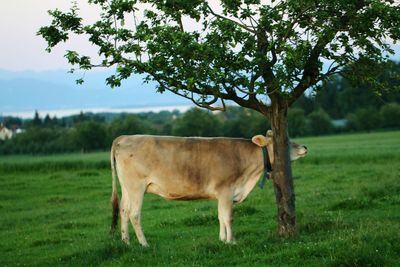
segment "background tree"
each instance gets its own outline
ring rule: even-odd
[[[383,127],[393,128],[396,127],[400,127],[400,104],[396,103],[387,103],[389,104],[383,106],[380,111],[381,119],[381,123]]]
[[[76,124],[74,131],[72,135],[73,142],[77,147],[79,149],[83,152],[87,151],[103,149],[105,147],[108,140],[106,127],[101,123],[93,121],[85,121]]]
[[[308,122],[304,114],[304,110],[299,108],[293,108],[288,110],[288,126],[290,136],[293,137],[304,136],[310,133],[309,126]]]
[[[38,111],[35,111],[34,117],[32,121],[31,120],[31,125],[34,127],[38,127],[42,125],[42,121],[39,115]]]
[[[231,137],[241,137],[250,138],[256,134],[254,133],[265,133],[266,129],[270,129],[270,125],[268,121],[266,121],[264,116],[261,114],[254,111],[255,110],[244,109],[240,107],[231,107],[229,111],[219,114],[219,116],[221,119],[221,123],[223,126],[223,132],[224,136]]]
[[[142,134],[146,133],[147,134],[151,133],[152,129],[151,128],[146,121],[140,119],[138,116],[134,115],[126,115],[119,118],[114,119],[111,123],[109,127],[109,131],[111,139],[111,144],[112,140],[121,135],[126,134],[124,135]]]
[[[0,117],[0,122],[4,124],[7,128],[17,127],[21,127],[23,123],[22,119],[17,117]]]
[[[314,96],[303,97],[309,102],[308,108],[322,108],[334,119],[341,119],[350,113],[353,113],[362,108],[373,107],[378,109],[387,103],[394,102],[400,102],[400,62],[395,62],[390,60],[376,65],[379,69],[377,79],[382,86],[380,91],[374,91],[369,84],[364,82],[360,83],[356,83],[350,79],[336,75],[329,80],[323,83]],[[306,109],[306,105],[300,105],[302,99],[296,102],[296,106]]]
[[[294,108],[298,108],[304,110],[305,115],[307,115],[314,111],[316,103],[315,102],[315,98],[309,95],[307,97],[304,93],[303,95],[299,97],[297,101],[291,106]]]
[[[324,110],[320,109],[313,112],[308,116],[309,120],[310,131],[314,134],[317,135],[321,135],[328,134],[333,132],[333,126],[331,120],[329,116]]]
[[[172,126],[174,119],[180,116],[180,112],[177,110],[175,110],[171,112],[167,111],[161,111],[157,113],[151,112],[139,114],[139,116],[142,120],[144,122],[150,123],[152,127],[152,129],[153,130],[145,132],[148,134],[152,133],[152,134],[171,135],[172,133]]]
[[[339,76],[336,76],[331,79],[325,82],[321,86],[321,90],[319,90],[315,96],[315,101],[318,107],[326,111],[331,117],[335,119],[339,119],[343,118],[343,114],[346,114],[344,110],[340,108],[343,106],[343,102],[339,101],[339,95],[343,92],[346,87],[343,86],[343,78]],[[348,98],[342,98],[347,102],[345,103],[349,103],[352,101]],[[370,93],[373,94],[373,92]]]
[[[313,88],[334,74],[343,71],[345,66],[347,77],[357,77],[356,81],[368,82],[375,88],[380,89],[378,81],[370,78],[378,68],[371,68],[375,62],[383,61],[382,52],[393,52],[386,40],[400,40],[400,10],[398,2],[391,0],[307,0],[267,1],[262,3],[258,0],[221,0],[217,8],[204,0],[187,1],[183,0],[87,0],[91,4],[99,6],[102,11],[98,21],[85,25],[85,21],[79,16],[79,10],[75,3],[68,12],[50,11],[53,20],[50,26],[42,27],[38,32],[48,41],[48,51],[74,34],[88,36],[90,43],[99,47],[99,59],[93,59],[74,51],[67,51],[66,58],[73,65],[85,70],[100,66],[107,67],[116,66],[116,73],[106,79],[110,86],[119,86],[122,80],[128,78],[134,73],[147,74],[146,79],[156,81],[159,93],[167,90],[193,101],[196,105],[213,110],[225,110],[225,101],[230,100],[244,107],[256,110],[270,120],[274,134],[275,155],[273,180],[278,210],[278,232],[285,236],[292,236],[297,232],[293,183],[288,147],[287,110],[308,88]],[[195,27],[189,29],[188,22],[197,23]],[[325,70],[322,63],[327,62],[329,67]]]
[[[214,115],[204,111],[197,108],[194,108],[184,113],[182,117],[178,118],[174,124],[172,131],[173,135],[182,136],[204,136],[208,137],[213,136],[221,136],[221,127],[219,122]]]
[[[369,107],[365,108],[361,108],[356,111],[356,115],[361,127],[361,130],[371,131],[372,129],[377,128],[377,126],[381,125],[381,120],[379,112],[375,107]]]
[[[80,113],[78,115],[74,116],[72,120],[74,124],[80,123],[86,121],[90,120],[90,118],[86,115],[82,112],[84,111],[80,111]]]

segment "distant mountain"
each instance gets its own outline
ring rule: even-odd
[[[120,88],[112,89],[105,84],[105,79],[111,72],[107,71],[99,72],[88,72],[84,75],[85,83],[82,85],[76,85],[75,80],[83,76],[83,74],[70,74],[65,70],[41,72],[35,72],[31,71],[23,72],[13,72],[0,70],[0,113],[5,112],[13,112],[39,110],[73,109],[86,108],[112,108],[139,107],[177,105],[189,105],[190,101],[187,100],[168,92],[161,94],[156,92],[155,83],[144,84],[142,78],[136,75],[124,82]]]

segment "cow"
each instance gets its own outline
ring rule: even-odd
[[[121,237],[123,241],[129,244],[128,223],[130,219],[139,243],[143,246],[148,246],[147,242],[141,227],[141,210],[144,194],[146,192],[158,195],[168,200],[183,200],[214,199],[218,200],[218,217],[220,226],[219,237],[222,242],[233,243],[234,239],[231,228],[233,203],[242,203],[263,175],[266,164],[270,166],[274,162],[272,132],[269,130],[266,135],[256,135],[251,140],[236,138],[175,137],[143,135],[120,136],[113,141],[111,152],[112,186],[112,201],[113,211],[111,233],[114,235],[119,213],[121,218]],[[307,155],[307,146],[290,143],[290,155],[292,161]],[[118,200],[116,178],[118,176],[122,195],[120,204]],[[262,147],[266,153],[263,158]],[[265,163],[265,158],[270,161]]]

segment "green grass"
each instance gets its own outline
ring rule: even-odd
[[[100,152],[98,153],[94,153],[86,154],[82,153],[68,154],[37,156],[24,155],[6,156],[0,156],[0,172],[17,172],[26,171],[30,172],[35,171],[58,171],[69,170],[96,169],[105,169],[110,167],[110,152]]]
[[[276,226],[274,194],[270,184],[263,189],[255,188],[246,201],[235,207],[234,222],[234,231],[237,241],[237,245],[224,245],[218,239],[218,222],[215,201],[166,201],[154,195],[146,195],[142,214],[143,226],[150,248],[144,249],[139,246],[130,226],[131,246],[121,243],[119,233],[114,241],[108,234],[111,220],[110,196],[111,192],[111,179],[108,160],[109,153],[79,154],[55,156],[22,156],[0,157],[0,266],[190,266],[398,266],[400,257],[400,132],[379,133],[307,138],[295,140],[308,145],[310,155],[293,163],[295,183],[297,211],[300,234],[296,239],[286,240],[277,236],[275,230]]]

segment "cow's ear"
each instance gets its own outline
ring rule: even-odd
[[[261,135],[257,135],[253,137],[252,140],[253,143],[261,147],[263,147],[267,145],[267,141],[265,136]]]

